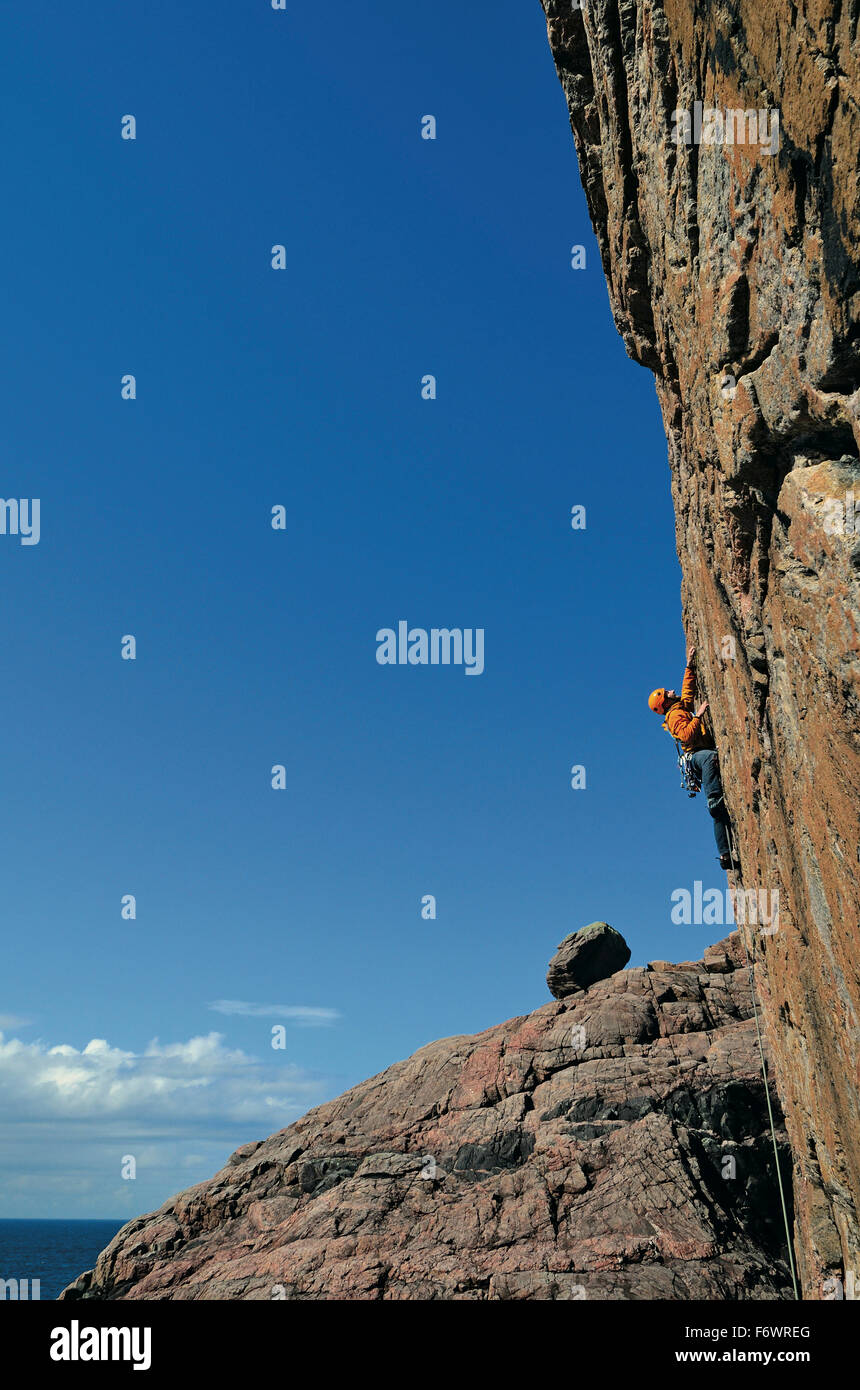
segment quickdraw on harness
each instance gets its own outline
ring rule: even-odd
[[[677,757],[682,789],[693,799],[701,789],[701,777],[696,764],[692,762],[692,757],[695,750],[686,751],[678,739],[673,737],[677,752]],[[667,720],[664,720],[663,727],[667,732],[671,733]],[[712,799],[708,798],[709,809],[712,809]],[[702,724],[704,729],[704,720]]]
[[[686,791],[689,797],[695,797],[701,788],[701,781],[696,766],[692,762],[692,752],[686,752],[678,741],[674,740],[678,755],[678,765],[680,772],[682,789]]]

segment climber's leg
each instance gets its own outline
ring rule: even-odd
[[[707,801],[708,809],[713,819],[714,834],[721,862],[725,858],[731,860],[728,832],[730,822],[724,799],[717,752],[713,750],[700,750],[692,755],[691,760],[698,770],[701,781],[702,789]]]

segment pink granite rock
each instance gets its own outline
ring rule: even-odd
[[[789,1287],[747,976],[730,937],[710,970],[704,961],[622,971],[580,993],[479,1033],[436,1041],[261,1143],[244,1145],[217,1176],[125,1226],[97,1262],[62,1295],[65,1299],[421,1299],[778,1299]]]

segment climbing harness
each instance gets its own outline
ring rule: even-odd
[[[798,1289],[788,1213],[781,1172],[767,1070],[757,1004],[755,980],[753,966],[748,949],[743,923],[735,913],[735,918],[743,946],[747,969],[766,1101],[773,1147],[775,1167],[782,1211],[794,1297],[797,1302],[800,1298]],[[734,863],[740,863],[737,855],[732,826],[728,823],[727,828],[731,858]]]
[[[681,778],[681,786],[691,798],[696,796],[701,787],[701,783],[697,769],[691,761],[692,753],[686,752],[678,741],[674,739],[678,755],[678,762]]]

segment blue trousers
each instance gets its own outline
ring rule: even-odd
[[[714,833],[719,855],[726,855],[730,853],[727,829],[730,821],[724,800],[717,753],[715,750],[699,750],[691,755],[690,761],[697,771],[701,782],[702,790],[707,800],[708,809],[713,819]]]

